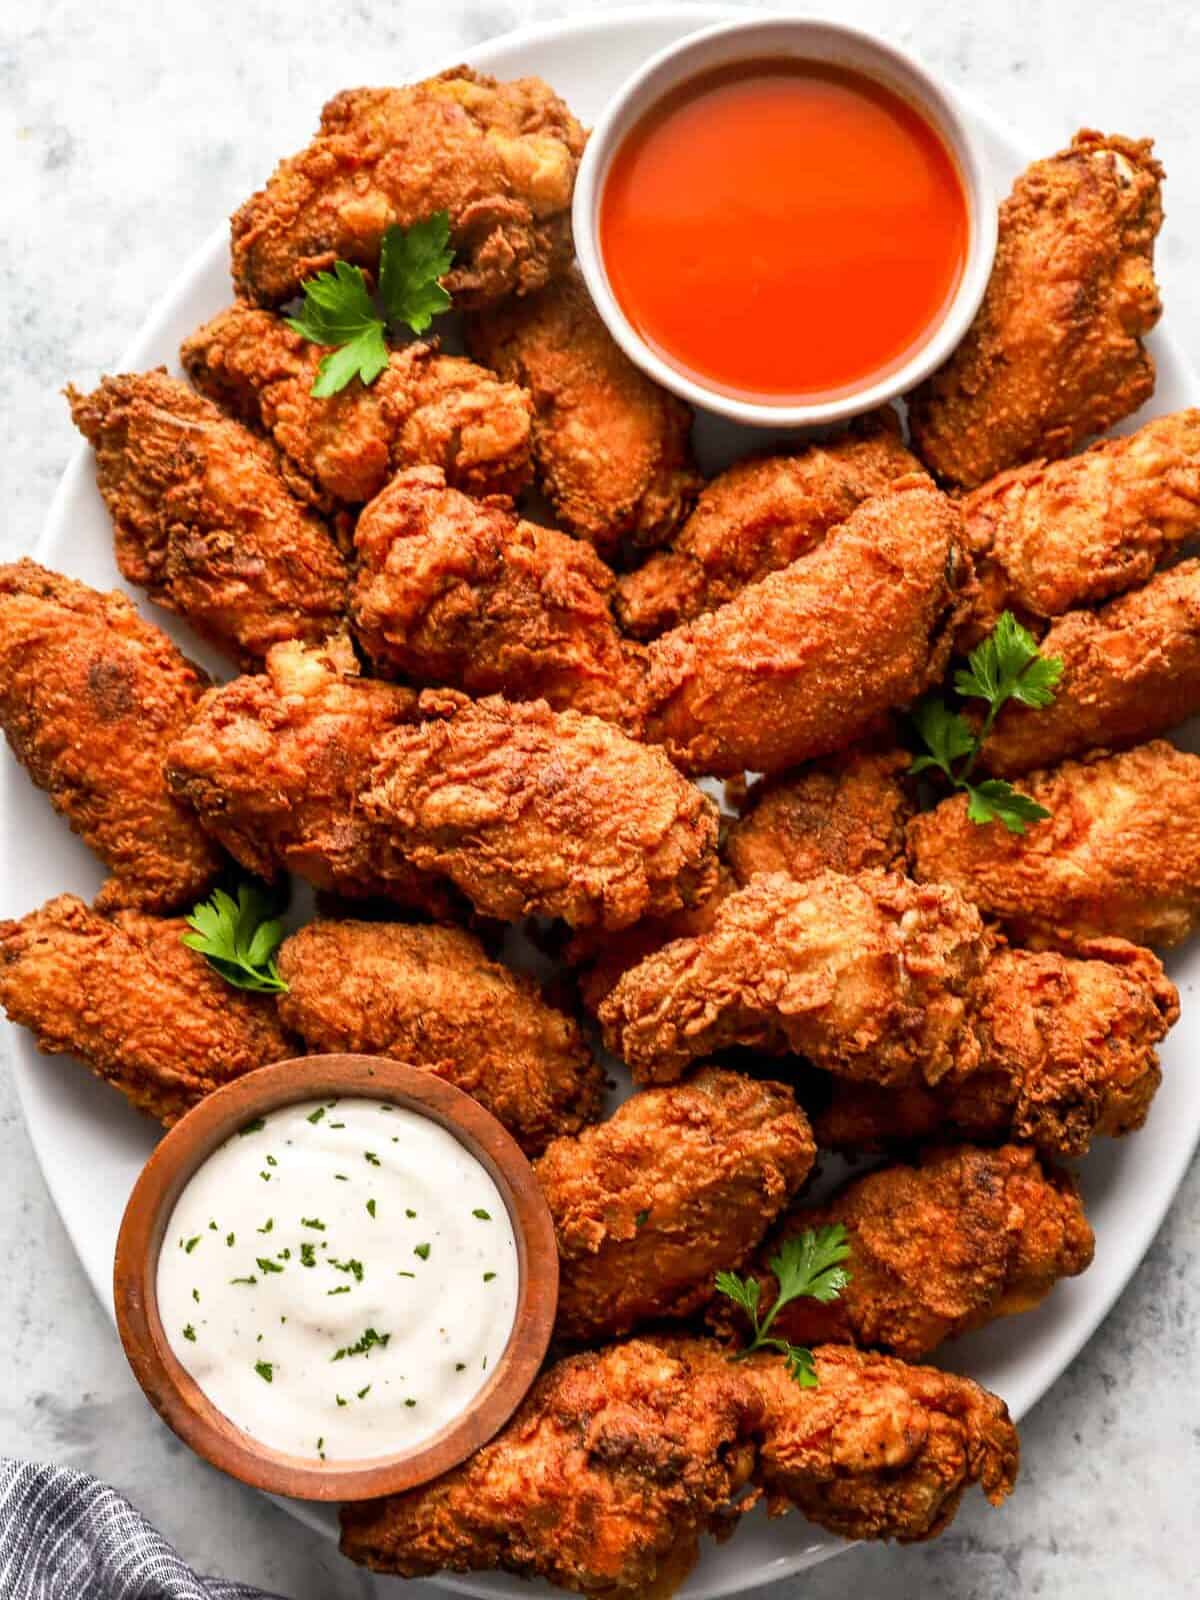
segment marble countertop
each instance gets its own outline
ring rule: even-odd
[[[404,0],[392,6],[286,0],[204,0],[199,4],[43,0],[37,7],[8,7],[0,31],[4,238],[0,291],[6,353],[0,474],[0,556],[31,551],[74,438],[59,391],[66,379],[87,385],[116,364],[155,296],[220,219],[260,183],[279,154],[305,142],[323,99],[344,85],[407,78],[477,42],[521,24],[601,10],[601,0]],[[1023,1424],[1023,1474],[1013,1501],[997,1516],[973,1501],[938,1544],[910,1549],[860,1548],[771,1592],[822,1600],[861,1594],[879,1600],[997,1600],[1045,1594],[1060,1600],[1178,1600],[1195,1585],[1194,1527],[1200,1450],[1200,1164],[1194,1168],[1136,1279],[1077,1362]],[[402,1591],[351,1571],[330,1547],[261,1497],[205,1468],[162,1427],[138,1394],[106,1316],[91,1294],[44,1186],[6,1074],[0,1078],[0,1233],[6,1266],[0,1337],[9,1376],[0,1393],[0,1450],[85,1468],[121,1488],[197,1568],[257,1582],[295,1600],[332,1600]],[[1056,149],[1081,124],[1155,136],[1170,179],[1158,267],[1174,331],[1200,348],[1200,125],[1196,124],[1194,64],[1200,54],[1200,9],[1178,0],[1147,10],[1114,0],[907,0],[839,0],[837,15],[895,38],[999,111],[1040,151]]]

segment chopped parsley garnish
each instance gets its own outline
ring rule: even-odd
[[[428,1260],[430,1254],[431,1246],[429,1242],[423,1242],[415,1245],[413,1253],[423,1260]]]
[[[197,1288],[193,1287],[192,1292],[192,1296],[194,1303],[200,1303],[200,1296]]]
[[[223,890],[215,890],[209,900],[198,903],[187,920],[191,932],[181,935],[183,944],[203,955],[211,968],[232,986],[258,993],[286,992],[288,987],[279,974],[275,955],[283,939],[283,927],[274,913],[270,897],[257,887],[244,883],[238,887],[236,900]],[[259,1131],[252,1122],[243,1132]]]
[[[189,1323],[183,1328],[183,1338],[191,1342],[196,1342],[196,1334],[193,1325]]]
[[[367,1200],[366,1205],[366,1210],[373,1220],[376,1216],[376,1200],[373,1198]]]
[[[271,1167],[276,1167],[278,1164],[276,1159],[273,1155],[269,1154],[265,1158],[266,1164]]]
[[[335,1258],[329,1258],[329,1265],[340,1271],[352,1274],[357,1282],[362,1283],[364,1274],[364,1270],[362,1262],[354,1258],[350,1258],[344,1261],[340,1261]]]
[[[279,1252],[278,1253],[278,1259],[284,1261],[290,1260],[291,1256],[290,1248],[286,1247]]]
[[[328,1125],[331,1129],[340,1130],[345,1128],[345,1122],[330,1122]]]
[[[492,1221],[490,1212],[483,1208],[475,1208],[472,1212],[472,1216],[478,1219]]]
[[[265,1382],[270,1383],[273,1381],[274,1362],[256,1361],[254,1370]]]
[[[751,1322],[752,1339],[734,1360],[766,1347],[783,1353],[789,1375],[804,1389],[818,1384],[811,1350],[770,1335],[770,1329],[780,1309],[797,1298],[810,1297],[825,1305],[837,1298],[850,1281],[850,1272],[842,1265],[851,1255],[844,1226],[839,1223],[804,1232],[786,1240],[768,1263],[777,1280],[777,1300],[762,1320],[758,1310],[762,1284],[758,1278],[745,1279],[727,1270],[716,1273],[716,1288],[739,1306]]]
[[[396,1275],[407,1278],[415,1279],[415,1274],[410,1271],[404,1270],[399,1270]]]
[[[462,1362],[455,1362],[455,1371],[460,1372],[466,1370],[466,1363]]]
[[[300,1246],[300,1258],[302,1266],[307,1267],[315,1267],[316,1263],[315,1247],[310,1241],[303,1241]]]
[[[373,1327],[368,1327],[354,1345],[340,1348],[330,1359],[335,1362],[345,1358],[368,1354],[373,1347],[385,1348],[390,1340],[390,1333],[379,1334]]]
[[[495,1271],[489,1271],[482,1274],[482,1281],[486,1283],[495,1279],[496,1275]]]
[[[348,1405],[348,1401],[339,1394],[335,1394],[336,1405],[340,1408]]]
[[[635,1228],[640,1230],[648,1220],[650,1213],[649,1207],[637,1212],[634,1219],[635,1223]]]
[[[325,1115],[325,1107],[322,1106],[315,1109],[306,1119],[311,1124],[316,1124],[322,1120]]]
[[[314,1218],[301,1218],[301,1225],[308,1228],[321,1231],[325,1231],[325,1224],[320,1219]]]
[[[234,1247],[236,1237],[234,1232],[230,1232],[226,1237],[226,1243],[227,1247]]]
[[[361,1400],[366,1397],[372,1385],[368,1384],[357,1392],[357,1398]]]
[[[406,1398],[405,1402],[405,1406],[409,1408],[414,1408],[418,1402],[412,1398]]]
[[[326,1459],[324,1448],[324,1435],[318,1438],[316,1447],[319,1458],[322,1460]]]
[[[268,1218],[267,1223],[256,1230],[261,1234],[269,1234],[273,1228],[273,1218]]]
[[[259,1176],[264,1181],[270,1181],[270,1173],[266,1171],[260,1171]]]
[[[350,1293],[350,1285],[341,1285],[326,1292],[327,1296],[331,1296]]]
[[[284,1269],[282,1266],[268,1258],[256,1258],[256,1264],[264,1274],[275,1273],[281,1273]]]
[[[411,1219],[416,1218],[417,1214],[418,1213],[414,1210],[407,1207],[405,1213],[406,1217]]]
[[[253,1285],[257,1284],[257,1277],[253,1275],[237,1277],[230,1280],[231,1285],[245,1284],[246,1285]]]
[[[335,1173],[334,1176],[338,1181],[349,1181],[347,1175],[339,1173]]]
[[[248,1123],[238,1130],[238,1136],[243,1137],[254,1134],[263,1130],[266,1125],[266,1120],[261,1116]]]
[[[186,1242],[181,1241],[182,1247],[186,1253],[191,1253],[199,1242],[201,1235],[191,1236]]]
[[[370,1151],[364,1151],[364,1157],[367,1162],[377,1167],[381,1165],[378,1155]]]

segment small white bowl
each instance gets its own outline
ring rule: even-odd
[[[627,355],[654,380],[697,407],[749,425],[776,429],[815,426],[857,415],[911,390],[946,360],[967,330],[982,300],[996,251],[997,207],[989,172],[978,138],[947,87],[904,52],[855,28],[812,18],[774,18],[767,20],[721,23],[693,34],[653,56],[617,93],[593,128],[577,177],[573,202],[574,246],[588,290],[610,332]],[[958,167],[968,204],[968,244],[963,274],[953,298],[906,362],[855,390],[810,403],[749,401],[698,381],[662,358],[636,331],[623,312],[610,285],[599,240],[600,199],[612,159],[629,130],[672,89],[712,69],[741,61],[758,61],[773,57],[796,58],[845,66],[873,78],[919,109],[941,136]]]

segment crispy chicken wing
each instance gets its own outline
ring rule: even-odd
[[[469,361],[439,352],[436,340],[416,342],[391,352],[387,367],[370,386],[355,378],[337,393],[322,399],[311,394],[318,367],[329,350],[304,340],[274,313],[237,302],[192,334],[181,347],[181,363],[199,391],[232,411],[246,425],[266,431],[281,452],[280,469],[293,492],[325,511],[364,504],[378,494],[392,474],[412,465],[438,465],[452,485],[477,495],[516,495],[529,479],[532,406],[527,394]]]
[[[33,1030],[42,1052],[75,1055],[93,1074],[119,1089],[136,1108],[169,1125],[216,1088],[251,1070],[297,1054],[298,1049],[279,1022],[272,997],[235,990],[211,970],[204,958],[180,942],[188,926],[182,918],[159,918],[128,909],[101,915],[73,895],[62,895],[20,920],[0,922],[0,1002],[11,1021]]]
[[[571,711],[555,712],[541,701],[513,705],[495,696],[474,703],[459,695],[426,693],[421,700],[424,722],[394,729],[376,746],[377,761],[362,800],[368,815],[413,864],[450,877],[481,913],[512,921],[527,915],[560,916],[573,926],[623,929],[645,915],[662,915],[703,899],[716,883],[716,806],[674,770],[663,754],[635,742],[606,722]]]
[[[995,262],[981,309],[951,358],[909,398],[909,418],[916,452],[941,477],[969,488],[1005,469],[1039,457],[1060,457],[1136,410],[1154,391],[1154,363],[1141,341],[1157,321],[1161,308],[1153,271],[1153,247],[1162,219],[1160,164],[1151,156],[1152,143],[1081,130],[1067,150],[1029,166],[1001,207]]]
[[[668,944],[625,974],[599,1008],[606,1045],[625,1060],[639,1081],[672,1081],[693,1059],[739,1044],[775,1054],[798,1053],[836,1074],[883,1084],[934,1083],[961,1060],[972,1061],[968,998],[990,947],[978,914],[958,892],[875,870],[848,877],[824,870],[802,884],[781,874],[760,875],[720,904],[710,932]]]
[[[476,937],[457,927],[320,919],[283,942],[278,967],[290,990],[278,998],[281,1020],[315,1052],[378,1054],[432,1071],[481,1102],[511,1132],[528,1155],[538,1154],[552,1138],[575,1133],[600,1115],[604,1079],[574,1020],[545,1001],[534,982],[489,959]]]
[[[315,514],[292,496],[283,480],[274,448],[162,370],[105,379],[89,396],[68,388],[73,420],[96,451],[98,485],[113,518],[117,563],[124,577],[164,607],[181,615],[200,633],[248,669],[256,668],[272,643],[294,638],[317,643],[339,626],[345,609],[348,572],[331,534]]]
[[[126,597],[116,592],[106,594],[26,560],[0,567],[0,722],[13,751],[35,783],[115,875],[103,889],[104,902],[166,911],[189,906],[206,893],[221,867],[222,855],[187,809],[170,794],[162,772],[167,745],[191,717],[208,680],[159,629],[141,618]]]
[[[536,296],[483,313],[467,322],[467,341],[475,358],[529,391],[535,408],[534,453],[537,481],[563,527],[609,555],[627,538],[639,545],[658,545],[668,539],[691,505],[702,483],[689,444],[692,410],[644,375],[619,348],[593,305],[580,275],[573,270]]]
[[[968,820],[966,796],[952,796],[908,824],[909,853],[915,878],[954,886],[985,913],[1000,920],[1020,943],[1067,947],[1108,935],[1159,948],[1177,945],[1200,924],[1200,758],[1158,740],[1115,755],[1100,754],[1026,776],[1021,788],[1052,814],[1019,837],[998,826],[978,826]]]
[[[896,478],[922,470],[919,462],[903,446],[896,412],[889,407],[858,420],[846,431],[825,442],[808,444],[791,453],[754,457],[737,463],[708,483],[670,548],[652,556],[641,568],[620,578],[617,589],[617,615],[626,631],[638,638],[650,638],[726,603],[749,584],[809,553],[833,526],[847,518],[861,502],[881,492]]]
[[[439,468],[425,466],[399,474],[361,514],[354,537],[360,560],[350,603],[357,639],[378,670],[481,694],[500,692],[512,700],[543,699],[557,709],[571,708],[608,719],[636,734],[640,720],[642,664],[638,647],[620,639],[610,610],[611,572],[587,544],[521,519],[499,505],[479,503],[447,485]]]
[[[443,210],[449,213],[454,265],[442,281],[460,310],[536,290],[569,264],[572,252],[570,208],[575,176],[586,135],[563,102],[537,77],[502,82],[461,65],[420,83],[398,88],[365,88],[338,93],[323,109],[318,134],[304,150],[282,161],[264,188],[244,203],[231,220],[232,270],[237,293],[260,305],[276,305],[295,296],[304,280],[341,259],[376,272],[384,231],[395,224],[407,227]]]
[[[534,1167],[555,1223],[562,1269],[556,1332],[564,1340],[586,1342],[626,1332],[649,1320],[686,1318],[712,1298],[717,1269],[740,1267],[808,1174],[815,1154],[807,1120],[784,1085],[708,1068],[684,1083],[635,1093],[606,1121],[572,1138],[556,1139]]]
[[[811,553],[748,587],[720,608],[655,640],[649,647],[647,737],[662,745],[685,772],[726,775],[747,770],[772,773],[844,747],[870,732],[887,710],[906,705],[942,676],[970,571],[957,508],[924,478],[911,475],[861,506]]]

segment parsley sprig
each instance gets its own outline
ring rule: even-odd
[[[1032,636],[1007,610],[1001,615],[993,632],[969,654],[966,669],[955,672],[954,688],[960,698],[983,700],[988,707],[977,732],[963,714],[950,709],[941,698],[927,698],[914,709],[913,723],[928,752],[915,757],[908,771],[915,774],[934,768],[942,772],[953,788],[967,792],[969,819],[980,826],[998,820],[1011,834],[1024,835],[1029,824],[1050,816],[1045,808],[1000,778],[971,781],[979,755],[1000,711],[1011,699],[1036,710],[1051,705],[1064,667],[1060,657],[1042,657]]]
[[[182,935],[182,943],[202,954],[211,966],[229,985],[257,993],[287,992],[288,986],[278,972],[276,953],[284,935],[280,921],[272,914],[270,898],[253,885],[243,884],[237,889],[237,899],[217,888],[209,900],[196,905],[187,920],[191,932]]]
[[[785,1240],[768,1264],[778,1283],[778,1295],[769,1312],[760,1320],[759,1305],[762,1284],[758,1278],[744,1278],[726,1270],[716,1273],[716,1289],[734,1301],[751,1321],[752,1339],[734,1359],[742,1359],[759,1349],[770,1348],[783,1353],[789,1374],[802,1388],[815,1387],[818,1383],[811,1350],[771,1335],[770,1330],[781,1308],[800,1297],[809,1297],[826,1304],[837,1298],[850,1281],[850,1273],[842,1264],[851,1256],[844,1226],[838,1222]]]
[[[417,335],[427,330],[434,316],[450,308],[451,299],[439,280],[451,267],[454,252],[449,246],[450,225],[448,212],[440,211],[406,229],[394,224],[382,237],[377,297],[373,301],[362,269],[343,260],[303,283],[304,305],[298,317],[288,319],[288,326],[302,337],[317,344],[335,347],[321,360],[310,394],[321,399],[341,391],[357,376],[366,385],[372,384],[389,363],[386,335],[389,325],[403,324]]]

